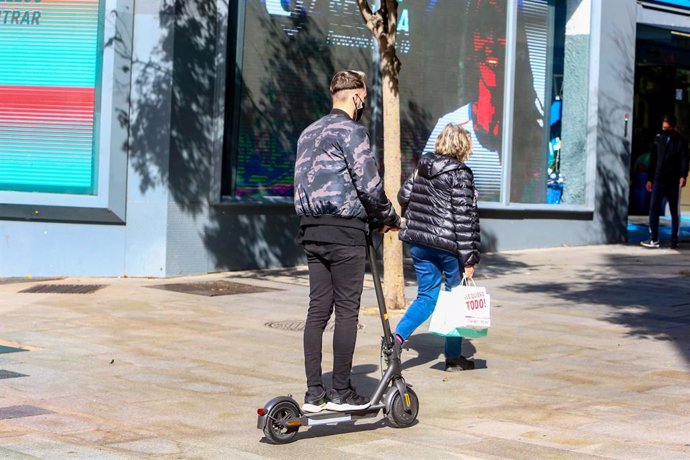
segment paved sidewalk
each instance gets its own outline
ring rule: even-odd
[[[143,458],[467,458],[690,458],[690,251],[646,250],[631,245],[566,248],[487,254],[476,276],[492,292],[494,326],[487,337],[465,343],[464,353],[476,359],[478,370],[449,374],[442,371],[442,340],[420,328],[404,354],[406,379],[415,387],[421,405],[418,424],[406,429],[393,429],[377,418],[349,426],[329,426],[300,431],[294,443],[277,447],[266,443],[256,425],[256,409],[272,396],[291,393],[299,400],[304,392],[301,333],[296,331],[304,317],[307,293],[305,268],[219,274],[175,279],[109,279],[75,278],[48,281],[39,284],[105,284],[93,294],[18,293],[39,281],[0,283],[0,458],[96,458],[100,459]],[[355,383],[363,392],[372,390],[379,375],[380,326],[372,288],[364,290],[362,323],[355,360]],[[151,288],[157,284],[228,280],[273,291],[209,297]],[[323,368],[329,369],[332,357],[327,336]],[[416,289],[411,282],[406,295],[412,300]],[[393,324],[401,314],[392,313]]]

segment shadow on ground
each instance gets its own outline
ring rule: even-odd
[[[427,333],[418,333],[412,335],[404,345],[402,356],[403,366],[403,370],[426,365],[432,362],[436,362],[429,368],[443,372],[445,367],[444,360],[444,338],[435,334]],[[462,355],[467,358],[474,359],[475,365],[475,370],[488,368],[485,360],[476,358],[477,349],[469,339],[464,339],[462,343]],[[417,357],[409,357],[416,352]]]
[[[509,291],[528,294],[541,293],[553,298],[572,303],[573,307],[590,308],[594,306],[609,306],[601,320],[625,326],[627,330],[627,335],[641,339],[672,342],[688,363],[690,362],[690,253],[686,251],[657,251],[652,253],[635,256],[608,255],[604,263],[605,271],[593,267],[594,272],[581,271],[581,281],[545,282],[521,283],[504,286]]]

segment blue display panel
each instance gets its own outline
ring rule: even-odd
[[[0,1],[0,50],[4,61],[0,68],[0,190],[30,192],[93,194],[95,187],[95,119],[98,72],[100,66],[101,0],[27,0],[23,2]]]
[[[656,4],[665,5],[678,7],[690,9],[690,0],[649,0],[645,3]]]

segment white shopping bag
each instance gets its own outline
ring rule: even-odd
[[[445,336],[459,336],[468,337],[472,335],[477,336],[471,331],[484,331],[480,336],[486,335],[485,331],[490,326],[490,296],[486,293],[486,289],[482,287],[477,287],[472,279],[463,279],[460,285],[449,291],[441,291],[429,326],[429,332]]]

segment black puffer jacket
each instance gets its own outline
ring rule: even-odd
[[[480,231],[477,207],[477,194],[471,169],[460,161],[437,154],[425,154],[420,160],[416,171],[405,182],[398,195],[398,199],[407,222],[400,232],[400,239],[407,242],[416,243],[457,254],[463,266],[478,264],[480,257]]]

